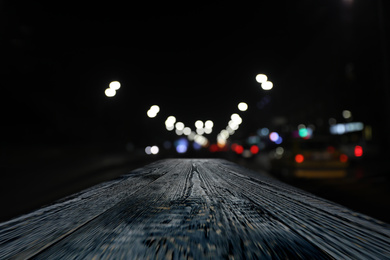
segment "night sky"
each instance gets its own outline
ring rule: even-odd
[[[241,113],[244,123],[237,136],[246,136],[265,126],[272,127],[278,120],[290,125],[325,122],[332,116],[341,122],[341,113],[345,108],[351,111],[355,120],[370,124],[382,135],[389,116],[386,111],[389,100],[388,73],[386,69],[388,58],[389,25],[384,7],[382,20],[376,1],[359,0],[303,1],[260,1],[255,5],[221,2],[206,4],[189,3],[181,6],[149,3],[96,2],[89,4],[49,1],[1,1],[1,84],[3,141],[11,145],[17,143],[48,144],[112,141],[117,142],[132,142],[138,146],[175,138],[174,134],[165,130],[164,121],[171,114],[192,128],[195,120],[214,120],[216,133],[209,138],[215,143],[215,135],[226,126],[231,114],[239,112],[236,105],[242,101],[249,103],[249,110]],[[269,93],[261,89],[254,77],[263,72],[275,85]],[[107,98],[103,92],[114,79],[123,85],[114,98]],[[145,112],[155,103],[162,109],[156,118],[150,120]]]

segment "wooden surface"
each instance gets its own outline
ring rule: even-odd
[[[118,179],[98,185],[26,215],[0,224],[0,259],[147,259],[255,259],[259,258],[348,259],[390,259],[390,226],[386,224],[282,183],[257,172],[250,171],[228,161],[216,159],[170,159],[156,162],[125,175]]]

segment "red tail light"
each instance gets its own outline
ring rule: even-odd
[[[339,158],[340,162],[343,162],[344,163],[348,161],[348,156],[344,154],[341,154]]]
[[[255,145],[252,145],[250,148],[251,153],[253,154],[257,154],[259,151],[259,147]]]
[[[363,154],[363,148],[361,146],[357,145],[356,147],[355,145],[354,154],[356,157],[361,157]]]
[[[298,163],[302,163],[304,160],[304,156],[301,154],[297,154],[295,157],[295,161]]]
[[[242,154],[244,150],[244,149],[241,145],[237,145],[235,149],[235,152],[238,154]]]

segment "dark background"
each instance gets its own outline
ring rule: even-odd
[[[376,124],[375,129],[381,136],[388,118],[388,99],[387,50],[387,37],[388,25],[383,8],[378,7],[379,1],[299,1],[295,3],[281,2],[277,4],[263,3],[252,5],[219,3],[206,5],[184,5],[146,4],[128,5],[124,3],[64,4],[40,1],[2,1],[2,96],[3,126],[7,143],[23,142],[44,143],[99,141],[108,139],[127,140],[137,143],[152,142],[160,133],[144,115],[151,105],[158,104],[165,115],[173,114],[187,125],[192,125],[196,119],[212,119],[216,121],[216,128],[224,128],[239,101],[246,101],[249,105],[248,116],[258,124],[266,125],[275,116],[284,116],[292,123],[340,116],[343,109],[351,110],[355,119],[371,124]],[[276,86],[270,93],[272,100],[264,112],[255,105],[266,95],[254,78],[257,73],[265,73]],[[111,80],[119,80],[123,86],[115,98],[109,99],[103,94]],[[249,124],[246,130],[252,132]]]
[[[244,100],[249,106],[248,111],[241,113],[243,124],[233,137],[240,141],[255,133],[260,127],[295,126],[304,122],[327,130],[329,117],[342,122],[341,112],[346,109],[352,112],[353,120],[372,126],[372,142],[380,159],[387,157],[389,144],[389,80],[388,51],[389,39],[388,2],[379,0],[283,1],[260,1],[256,4],[218,2],[206,4],[188,3],[179,5],[160,3],[98,2],[4,1],[0,2],[1,44],[0,72],[1,100],[1,173],[3,184],[23,197],[31,182],[19,185],[23,177],[49,187],[60,177],[49,180],[47,176],[59,175],[60,169],[80,169],[84,164],[92,165],[104,158],[111,163],[116,154],[136,158],[127,164],[128,169],[143,165],[151,157],[144,157],[144,148],[148,145],[161,145],[166,141],[174,142],[178,136],[165,130],[164,121],[170,114],[192,128],[196,119],[214,120],[214,132],[208,136],[210,143],[215,143],[217,133],[226,126],[231,114],[237,112],[237,104]],[[259,73],[265,73],[274,84],[274,88],[268,92],[261,89],[254,77]],[[121,88],[113,98],[105,97],[104,91],[112,80],[121,81]],[[150,120],[145,112],[155,103],[162,109],[156,118]]]

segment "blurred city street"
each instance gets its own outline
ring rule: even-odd
[[[251,3],[218,3],[196,4],[184,2],[179,5],[167,2],[130,4],[125,1],[86,3],[27,1],[6,1],[0,1],[0,43],[1,47],[0,72],[1,100],[0,141],[0,222],[11,221],[37,210],[57,203],[67,197],[104,183],[120,180],[132,170],[166,159],[222,159],[312,194],[322,200],[327,200],[385,223],[390,223],[390,168],[387,161],[390,156],[390,68],[389,63],[390,1],[381,0],[279,1],[258,1]]]

